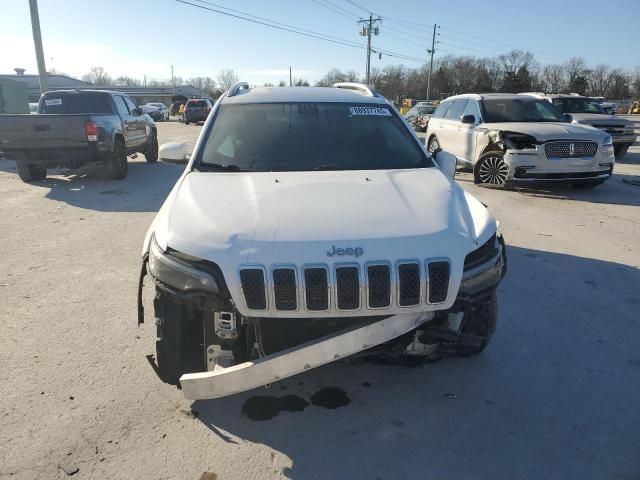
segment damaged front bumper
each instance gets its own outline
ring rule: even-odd
[[[457,345],[477,347],[487,340],[481,335],[462,331],[465,322],[475,323],[488,303],[495,300],[495,291],[506,272],[505,246],[501,236],[494,236],[475,252],[483,253],[465,268],[456,301],[449,310],[404,313],[385,317],[299,319],[266,319],[243,317],[235,312],[230,315],[238,317],[238,331],[242,328],[245,333],[232,332],[233,341],[224,338],[217,321],[222,310],[233,312],[233,307],[224,296],[206,292],[182,292],[160,281],[152,275],[156,290],[156,322],[161,330],[163,321],[170,317],[180,323],[197,318],[200,337],[192,345],[199,350],[200,366],[186,371],[179,379],[185,398],[192,400],[218,398],[253,389],[364,351],[382,351],[394,349],[396,354],[411,356],[433,352],[432,346],[445,345],[449,351],[454,351]],[[305,341],[291,342],[289,347],[270,348],[268,339],[264,338],[266,349],[257,349],[258,355],[237,355],[236,345],[251,347],[263,342],[262,330],[268,320],[277,322],[270,327],[278,336],[286,336],[287,320],[310,330],[305,321],[337,325],[330,331],[310,337]],[[138,305],[138,324],[144,321],[142,295],[144,278],[147,273],[146,257],[140,270]]]

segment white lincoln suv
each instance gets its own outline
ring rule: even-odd
[[[546,182],[565,182],[581,186],[592,187],[602,183],[611,176],[615,160],[613,144],[611,135],[589,126],[572,123],[570,117],[564,115],[551,103],[533,95],[513,94],[465,94],[448,98],[440,104],[430,120],[427,131],[428,149],[433,152],[441,148],[455,155],[459,162],[473,168],[475,182],[503,186],[508,186],[515,183]]]
[[[363,351],[401,358],[436,355],[439,349],[467,356],[484,350],[495,329],[497,317],[496,289],[506,268],[505,246],[494,218],[483,205],[454,182],[455,158],[442,151],[433,157],[390,103],[363,84],[338,84],[334,87],[254,88],[240,82],[218,100],[204,126],[187,167],[153,221],[144,242],[139,283],[139,322],[144,321],[142,294],[145,275],[150,274],[155,288],[154,306],[157,329],[157,365],[164,380],[180,383],[187,399],[213,398],[248,390]]]

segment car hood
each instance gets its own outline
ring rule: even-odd
[[[544,141],[564,139],[579,140],[594,140],[602,142],[607,135],[601,131],[589,126],[575,123],[553,122],[504,122],[502,123],[488,123],[483,126],[488,130],[510,131],[530,135],[540,141]]]
[[[622,125],[633,124],[633,122],[615,115],[598,114],[582,113],[573,113],[572,116],[574,120],[580,123],[587,124],[610,125]]]
[[[450,181],[436,168],[402,170],[232,173],[192,172],[185,175],[170,203],[161,209],[156,235],[162,247],[170,247],[181,252],[218,263],[225,270],[235,270],[239,264],[311,263],[328,262],[327,252],[334,246],[338,248],[360,247],[365,251],[357,261],[392,260],[403,258],[454,257],[459,261],[495,231],[495,220],[484,206],[455,183]],[[345,257],[341,260],[357,260]]]

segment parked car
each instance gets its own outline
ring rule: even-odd
[[[187,102],[183,101],[175,101],[171,104],[170,111],[170,115],[173,116],[179,116],[180,106],[185,104]]]
[[[213,105],[211,101],[207,99],[191,99],[186,102],[183,116],[183,120],[186,125],[206,120],[211,110]]]
[[[48,168],[59,167],[77,168],[88,163],[95,162],[105,165],[112,179],[121,179],[126,177],[128,170],[127,156],[142,152],[148,162],[155,162],[158,157],[157,131],[153,120],[126,95],[118,92],[94,90],[63,90],[45,92],[39,100],[37,114],[9,115],[0,115],[0,143],[7,157],[15,160],[20,178],[26,182],[45,179]]]
[[[579,123],[592,126],[605,132],[611,135],[613,139],[614,154],[617,159],[622,158],[636,139],[636,135],[634,132],[635,124],[631,121],[605,112],[600,104],[587,97],[574,95],[552,94],[547,94],[540,97],[553,103],[562,113],[571,115],[573,119]]]
[[[154,307],[157,330],[157,364],[163,379],[180,383],[187,399],[219,397],[261,386],[376,346],[378,353],[401,358],[433,355],[440,349],[466,356],[479,353],[488,345],[497,324],[496,289],[505,271],[505,247],[495,219],[484,206],[453,181],[455,158],[444,151],[431,155],[389,102],[365,85],[348,83],[329,88],[254,88],[240,82],[223,95],[203,129],[187,167],[151,225],[144,241],[138,296],[138,321],[144,321],[142,286],[148,271],[155,285]]]
[[[571,117],[563,115],[552,103],[533,95],[511,94],[466,94],[447,98],[437,108],[430,120],[427,133],[428,147],[431,152],[442,148],[456,155],[460,163],[472,167],[476,183],[507,187],[516,183],[551,182],[566,182],[578,186],[592,187],[602,183],[611,176],[615,160],[612,136],[595,128],[571,122]]]
[[[410,109],[404,116],[408,123],[411,124],[415,131],[426,132],[429,120],[437,106],[432,104],[420,103]]]
[[[169,111],[165,104],[161,103],[149,103],[142,105],[143,111],[147,114],[155,121],[165,121],[169,120]]]

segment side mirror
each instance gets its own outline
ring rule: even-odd
[[[136,107],[133,112],[135,116],[136,115],[142,115],[144,112],[142,108],[143,107]]]
[[[567,122],[571,123],[573,120],[573,116],[571,114],[565,113],[563,115]]]
[[[464,115],[461,120],[463,124],[474,124],[476,123],[475,116],[472,114],[467,114],[469,115]]]
[[[443,150],[438,150],[433,154],[436,162],[446,177],[452,179],[455,177],[457,160],[455,155]]]
[[[171,142],[163,144],[159,147],[158,155],[161,160],[166,161],[170,163],[184,163],[188,160],[187,147],[186,143],[182,142]]]

